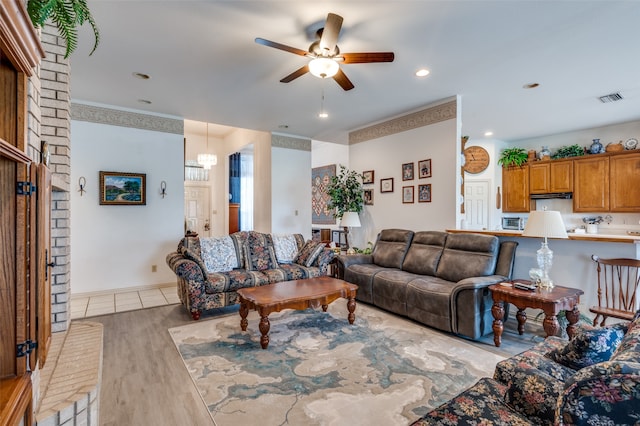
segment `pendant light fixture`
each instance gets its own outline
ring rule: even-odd
[[[206,140],[206,152],[197,155],[197,162],[202,165],[204,169],[209,170],[211,169],[211,167],[217,164],[217,155],[209,153],[208,132],[209,123],[207,121]]]

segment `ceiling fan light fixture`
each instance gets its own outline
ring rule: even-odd
[[[337,62],[332,59],[324,57],[319,57],[321,58],[316,58],[310,61],[308,65],[310,73],[315,76],[319,78],[331,78],[335,76],[339,70],[339,66]]]

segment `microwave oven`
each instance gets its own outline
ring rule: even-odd
[[[523,217],[502,217],[502,230],[524,230],[527,218]]]

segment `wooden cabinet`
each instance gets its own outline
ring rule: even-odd
[[[610,204],[609,193],[609,180],[610,174],[609,169],[610,165],[609,160],[609,155],[604,155],[589,156],[574,160],[574,179],[573,212],[598,212],[609,211]]]
[[[610,160],[610,212],[640,212],[640,152],[636,152],[632,154],[611,155]]]
[[[529,189],[531,194],[557,193],[564,192],[573,192],[573,160],[557,160],[555,161],[545,161],[529,163]]]
[[[529,197],[529,166],[525,165],[520,167],[508,167],[502,169],[503,203],[502,208],[503,212],[529,212],[531,209],[531,201]]]

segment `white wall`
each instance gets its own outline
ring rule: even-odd
[[[425,230],[442,230],[456,227],[456,214],[459,209],[458,198],[459,187],[458,182],[459,170],[456,166],[458,161],[459,146],[456,120],[453,119],[356,144],[350,146],[349,167],[357,171],[374,170],[374,184],[365,186],[374,190],[374,206],[366,206],[361,214],[362,227],[353,230],[355,246],[364,247],[368,241],[375,242],[376,234],[385,228],[400,228],[418,231]],[[418,203],[417,190],[419,184],[432,184],[432,203]],[[417,161],[431,159],[432,178],[417,179]],[[402,163],[413,162],[416,173],[416,179],[402,182]],[[402,186],[414,186],[414,204],[402,204]],[[394,178],[394,191],[390,193],[380,193],[380,179]]]
[[[165,263],[165,256],[175,248],[183,233],[183,136],[174,134],[72,120],[71,124],[72,144],[71,185],[71,290],[73,294],[152,285],[174,282],[176,277]],[[104,206],[99,204],[99,171],[146,173],[146,206]],[[78,191],[78,178],[83,175],[86,180],[86,192],[82,197]],[[167,182],[167,196],[163,199],[160,195],[160,181]],[[152,265],[157,265],[157,272],[151,272]]]
[[[306,239],[311,239],[311,219],[312,215],[311,202],[311,151],[274,147],[271,154],[272,180],[272,220],[271,233],[302,233]]]

